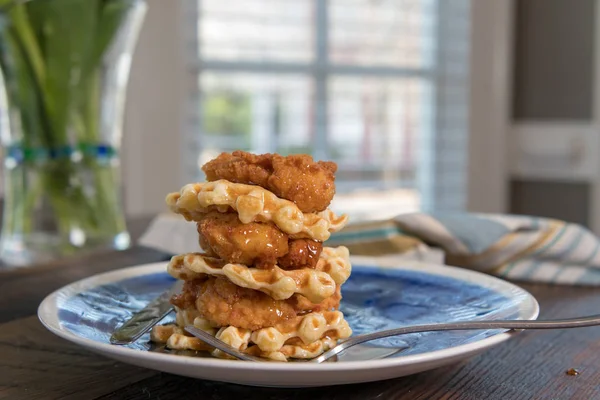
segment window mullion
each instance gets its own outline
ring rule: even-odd
[[[190,182],[200,179],[200,172],[198,168],[197,158],[201,151],[201,143],[203,138],[200,87],[200,78],[199,71],[191,72],[187,74],[186,88],[192,88],[185,93],[185,100],[184,120],[182,136],[183,136],[181,151],[183,155],[182,166],[183,174],[181,183]],[[190,0],[183,3],[183,19],[190,22],[186,23],[185,36],[185,55],[187,63],[197,63],[201,56],[201,44],[199,31],[200,27],[199,23],[201,16],[202,0]]]
[[[368,75],[384,77],[417,77],[431,79],[435,76],[435,71],[429,68],[415,67],[394,67],[371,65],[354,65],[329,63],[327,60],[323,63],[319,64],[317,60],[309,64],[294,62],[261,61],[243,60],[235,61],[211,59],[198,59],[197,65],[190,67],[190,72],[195,73],[202,71],[237,72],[244,72],[266,74],[316,74],[318,68],[324,69],[326,74],[345,75],[356,75],[361,76]]]
[[[316,7],[315,18],[316,22],[315,27],[315,47],[316,51],[315,68],[313,68],[313,73],[315,89],[315,98],[313,102],[314,128],[315,135],[314,140],[314,155],[316,159],[329,159],[328,142],[327,138],[328,132],[328,48],[328,0],[314,0]]]

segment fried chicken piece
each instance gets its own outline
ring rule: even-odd
[[[334,175],[337,170],[337,165],[333,162],[314,161],[310,155],[303,154],[284,156],[276,154],[267,154],[257,155],[242,151],[235,151],[231,153],[223,153],[203,166],[202,169],[205,173],[208,181],[223,179],[233,182],[260,186],[270,191],[279,197],[294,202],[301,211],[308,213],[323,211],[328,207],[335,193]]]
[[[318,261],[323,248],[323,243],[308,239],[293,239],[288,242],[289,250],[286,255],[278,259],[277,265],[283,269],[290,270],[305,268],[312,268],[314,269]]]
[[[202,249],[203,249],[207,256],[217,258],[219,258],[219,255],[214,252],[210,243],[206,237],[200,231],[200,225],[201,224],[197,223],[197,230],[199,234],[199,244],[201,248]],[[231,261],[225,260],[229,262],[234,262],[232,261]]]
[[[270,268],[276,264],[277,258],[281,257],[288,253],[288,236],[279,230],[275,225],[271,224],[253,222],[248,224],[243,224],[235,213],[220,213],[216,211],[211,211],[196,225],[200,237],[199,241],[201,246],[207,253],[215,255],[228,262],[249,265],[254,265],[259,268]]]
[[[253,330],[273,326],[309,312],[317,312],[338,309],[341,297],[338,289],[334,295],[326,299],[321,304],[313,304],[304,297],[297,294],[287,300],[275,300],[262,292],[237,286],[224,277],[210,277],[205,280],[188,281],[184,284],[183,293],[172,297],[171,302],[181,308],[195,306],[201,316],[217,326],[233,326]],[[185,298],[185,301],[178,301]]]
[[[187,309],[195,307],[196,301],[199,296],[202,285],[209,277],[204,277],[206,278],[187,281],[184,281],[182,292],[174,295],[170,298],[170,303],[181,309]]]
[[[240,221],[235,213],[220,213],[216,211],[210,211],[197,225],[199,236],[199,243],[209,256],[220,258],[230,263],[237,263],[264,269],[272,268],[276,264],[284,269],[315,268],[322,250],[322,243],[307,239],[289,239],[288,235],[282,232],[273,223],[261,223],[255,222],[244,224]]]

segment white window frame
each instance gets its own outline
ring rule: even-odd
[[[313,129],[315,129],[314,156],[318,159],[329,159],[327,138],[328,122],[328,84],[331,76],[354,76],[406,78],[410,77],[421,78],[432,84],[433,96],[431,107],[437,111],[435,120],[424,122],[419,140],[420,160],[415,182],[421,196],[421,207],[426,210],[443,209],[459,209],[466,206],[466,195],[460,194],[458,200],[451,200],[452,194],[456,192],[450,181],[457,177],[455,164],[458,160],[450,160],[445,157],[444,146],[439,138],[450,135],[453,128],[443,116],[446,110],[457,111],[445,99],[445,89],[456,89],[452,82],[455,77],[450,71],[452,61],[446,54],[444,46],[434,46],[432,67],[397,67],[369,65],[365,66],[330,62],[329,51],[328,0],[314,0],[316,17],[314,36],[315,57],[311,63],[291,63],[274,61],[264,62],[214,60],[200,56],[201,48],[199,42],[200,33],[196,31],[195,46],[197,50],[194,66],[190,72],[194,77],[209,71],[284,74],[300,74],[312,78],[315,85],[315,99],[312,112],[315,117]],[[433,1],[436,11],[433,35],[438,43],[450,40],[456,27],[451,25],[444,16],[460,3],[453,4],[442,0]],[[195,132],[188,135],[196,138],[196,144],[188,140],[186,147],[190,159],[201,151],[202,135]],[[199,16],[201,0],[189,0],[189,13]],[[186,179],[191,180],[198,179],[199,173],[190,168]],[[201,125],[200,116],[196,114],[195,119],[190,125],[196,128]],[[265,147],[259,152],[272,152],[276,149]],[[461,176],[456,184],[460,187],[465,178]],[[200,103],[196,103],[196,109],[200,109]]]
[[[327,116],[328,98],[328,84],[332,76],[392,77],[396,78],[417,77],[433,80],[434,75],[431,69],[422,67],[416,68],[368,65],[364,66],[330,62],[329,56],[329,26],[328,21],[329,9],[327,0],[315,0],[316,23],[314,33],[314,60],[305,62],[285,62],[277,61],[255,62],[242,60],[238,61],[226,61],[200,57],[201,48],[198,40],[196,40],[197,57],[191,72],[193,76],[198,76],[204,72],[230,72],[268,74],[295,74],[310,77],[315,86],[315,101],[311,103],[313,107],[311,111],[315,117],[313,128],[315,129],[314,157],[318,159],[329,159],[327,138],[328,120]],[[202,0],[189,0],[189,12],[201,16],[198,6]],[[274,152],[276,148],[264,148],[262,152]],[[189,180],[196,176],[188,176]],[[276,143],[272,139],[269,143]],[[198,120],[194,125],[198,126]]]
[[[175,190],[192,176],[183,164],[184,152],[198,152],[197,143],[189,141],[190,115],[195,105],[190,102],[189,88],[197,83],[197,70],[189,70],[190,44],[189,19],[194,17],[195,0],[166,1],[162,0],[148,0],[149,10],[140,38],[140,43],[134,57],[131,75],[140,77],[136,83],[134,77],[129,88],[123,155],[126,204],[128,215],[145,215],[164,211],[162,200],[165,193]],[[467,209],[480,212],[504,212],[507,208],[507,180],[506,135],[508,131],[508,110],[511,56],[512,0],[490,1],[471,1],[471,61],[469,149]],[[376,68],[376,72],[414,74],[412,69]],[[171,87],[168,100],[162,97],[161,88]],[[250,67],[261,69],[266,66],[254,64]],[[156,89],[154,80],[164,83]],[[156,46],[157,37],[162,42]],[[354,71],[345,70],[341,73],[349,73]],[[425,73],[419,69],[419,76]],[[141,76],[146,81],[142,85]],[[282,68],[290,67],[285,63]]]

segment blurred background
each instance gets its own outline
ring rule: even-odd
[[[413,210],[446,211],[505,212],[555,217],[583,224],[600,234],[600,138],[598,131],[600,81],[597,77],[600,42],[596,25],[600,14],[595,0],[499,0],[495,1],[437,0],[148,0],[149,7],[133,60],[127,102],[123,157],[127,216],[154,214],[164,210],[164,195],[190,181],[203,180],[199,166],[220,152],[242,149],[254,152],[306,153],[338,162],[336,209],[351,212],[354,218],[380,218]]]

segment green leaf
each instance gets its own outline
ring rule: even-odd
[[[30,23],[25,5],[21,4],[17,4],[10,9],[9,14],[11,22],[11,28],[14,32],[22,46],[23,56],[26,57],[33,70],[33,77],[37,83],[43,83],[46,77],[44,61],[40,49],[39,44]]]
[[[87,122],[85,131],[79,133],[79,140],[91,142],[95,142],[99,140],[100,133],[99,132],[100,123],[99,119],[101,88],[100,87],[100,69],[103,62],[103,58],[111,45],[115,40],[124,19],[130,7],[130,1],[116,0],[100,0],[98,3],[98,16],[93,35],[95,39],[87,58],[86,63],[83,68],[81,91],[79,94],[80,104],[79,109],[83,119]]]
[[[23,142],[29,145],[41,145],[45,144],[50,134],[44,112],[42,102],[43,96],[39,86],[39,81],[25,45],[14,26],[10,26],[0,31],[0,61],[10,106],[17,114],[13,113],[13,117],[21,116],[16,122],[20,122],[21,129],[13,133],[13,142]],[[5,15],[0,16],[6,27]],[[20,138],[17,134],[21,134]]]
[[[45,1],[36,1],[28,3],[28,8],[34,18],[35,23],[42,26],[42,45],[46,69],[46,80],[44,86],[44,102],[49,120],[53,129],[54,146],[59,146],[68,143],[67,129],[70,118],[69,114],[72,104],[74,91],[82,84],[83,67],[94,39],[93,28],[96,24],[97,12],[97,0],[47,0]]]

